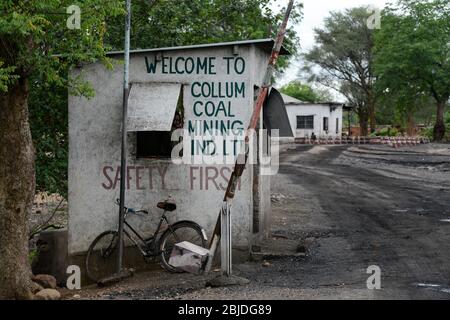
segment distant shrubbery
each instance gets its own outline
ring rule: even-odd
[[[377,130],[373,134],[372,132],[371,136],[376,137],[382,137],[391,136],[391,137],[403,135],[406,129],[399,126],[388,126]],[[424,128],[420,129],[417,135],[428,138],[433,141],[433,131],[434,127],[431,125]],[[444,141],[450,141],[450,111],[446,111],[444,118],[446,130],[446,135]],[[431,122],[434,122],[434,119],[431,119]]]
[[[377,136],[381,137],[396,136],[401,135],[401,133],[397,128],[393,127],[385,127],[372,133],[371,136]]]
[[[445,139],[446,141],[450,141],[450,111],[447,111],[445,114],[444,118],[446,130],[446,134]],[[433,138],[433,128],[432,126],[424,129],[420,132],[420,136],[421,135],[431,139]]]
[[[375,132],[375,135],[378,136],[397,136],[399,134],[399,130],[396,128],[392,127],[382,128],[379,132]]]

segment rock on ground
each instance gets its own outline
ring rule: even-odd
[[[32,277],[32,281],[38,284],[44,288],[45,289],[56,289],[57,285],[57,283],[56,278],[50,275],[43,274],[39,274]]]
[[[61,295],[57,290],[53,289],[44,289],[35,294],[35,298],[39,300],[59,300],[61,297]]]

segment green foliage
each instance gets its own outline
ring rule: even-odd
[[[304,84],[299,81],[293,81],[285,85],[279,90],[285,94],[305,102],[319,103],[320,102],[331,102],[332,98],[331,94],[326,90],[313,88],[310,84]]]
[[[29,100],[30,122],[33,140],[36,151],[36,158],[35,162],[36,172],[36,190],[39,191],[53,193],[58,193],[67,199],[68,139],[68,121],[67,102],[68,90],[63,86],[49,86],[40,77],[31,77],[32,85]]]
[[[98,60],[108,63],[105,53],[106,49],[103,45],[106,17],[118,15],[123,13],[123,1],[119,0],[102,1],[98,0],[75,1],[71,0],[47,0],[33,1],[23,0],[13,1],[9,0],[0,2],[0,34],[2,41],[0,47],[0,60],[5,65],[0,68],[9,70],[6,77],[10,87],[19,77],[28,78],[32,73],[46,82],[57,85],[70,86],[74,84],[66,75],[66,70],[71,67],[80,63],[92,62]],[[78,4],[82,11],[81,29],[70,30],[66,25],[68,16],[64,9],[73,4]],[[5,74],[4,70],[0,74]]]
[[[378,136],[390,136],[389,131],[390,131],[390,127],[386,127],[388,128],[383,128],[377,132],[375,132],[371,135]]]
[[[0,60],[0,93],[3,92],[7,92],[8,88],[10,84],[15,82],[17,78],[18,77],[12,74],[15,68],[14,66],[7,67],[3,67],[4,63],[4,62]]]
[[[398,0],[396,5],[387,6],[383,12],[382,19],[382,28],[375,33],[375,71],[378,77],[377,83],[378,91],[395,102],[395,107],[404,113],[415,112],[427,106],[430,98],[434,99],[437,104],[445,103],[450,97],[450,51],[448,45],[450,41],[450,0],[433,0],[429,1],[409,0]],[[437,121],[436,125],[440,125]]]
[[[450,13],[449,0],[418,1],[409,1],[399,0],[397,7],[388,7],[384,10],[382,20],[382,27],[376,34],[376,51],[375,68],[380,80],[379,84],[390,89],[394,89],[416,93],[422,90],[428,92],[435,91],[436,96],[447,95],[450,90],[450,66],[448,44],[450,40]],[[394,93],[394,90],[389,90]]]
[[[408,124],[408,117],[412,116],[416,124],[425,125],[430,125],[435,119],[435,103],[430,96],[412,93],[409,95],[401,93],[401,91],[396,92],[391,94],[390,92],[380,92],[377,107],[377,123],[385,125],[390,125],[399,126],[405,128]]]
[[[424,129],[420,132],[420,135],[429,139],[433,139],[433,129],[432,127],[428,127]]]
[[[34,250],[30,250],[28,256],[28,260],[31,266],[35,262],[39,255],[37,249],[32,249]]]
[[[371,136],[388,137],[392,137],[400,135],[401,133],[397,128],[393,127],[385,127],[371,134]]]
[[[444,117],[445,121],[445,123],[450,125],[450,112],[446,112]]]

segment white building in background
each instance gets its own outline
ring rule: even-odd
[[[294,138],[301,138],[310,137],[313,133],[317,138],[322,137],[339,137],[342,135],[343,113],[344,104],[340,103],[316,103],[304,102],[284,94],[282,94]]]

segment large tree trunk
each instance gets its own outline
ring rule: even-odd
[[[0,95],[0,298],[7,299],[32,299],[32,294],[31,269],[28,257],[29,252],[28,243],[28,219],[32,207],[35,189],[34,151],[28,118],[28,82],[22,79],[5,94]]]
[[[368,136],[368,132],[369,116],[366,112],[359,112],[358,114],[360,130],[359,136]]]
[[[444,112],[445,110],[446,100],[442,101],[437,102],[437,108],[436,121],[433,132],[433,140],[438,141],[440,141],[444,139],[445,133]]]
[[[370,128],[370,132],[372,133],[376,131],[376,126],[375,109],[375,103],[372,101],[371,101],[368,107],[369,109],[369,114]]]
[[[409,136],[413,136],[416,134],[415,129],[415,123],[414,116],[412,112],[408,112],[407,117],[407,135]]]

